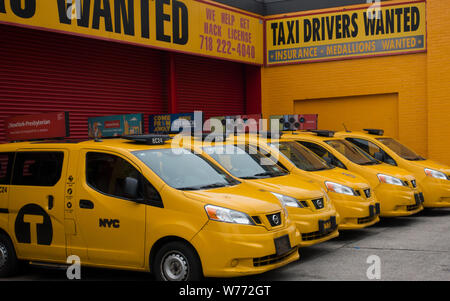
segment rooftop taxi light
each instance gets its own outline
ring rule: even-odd
[[[334,131],[324,130],[309,130],[309,132],[315,133],[317,136],[322,137],[334,137],[335,132]]]
[[[364,131],[365,131],[372,135],[376,135],[380,136],[384,135],[384,130],[380,129],[364,129]]]

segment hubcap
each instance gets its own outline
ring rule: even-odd
[[[164,279],[168,281],[183,281],[187,279],[188,274],[189,270],[189,266],[185,257],[180,252],[173,251],[166,253],[161,263],[161,269]]]
[[[6,264],[8,257],[8,255],[6,247],[2,244],[0,244],[0,268],[1,268]]]

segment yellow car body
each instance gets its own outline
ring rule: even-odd
[[[261,273],[287,264],[300,258],[297,250],[301,238],[296,226],[286,214],[278,199],[270,193],[256,189],[253,185],[231,179],[211,162],[187,149],[182,149],[188,159],[197,164],[184,168],[182,164],[170,166],[171,145],[168,141],[157,146],[120,139],[109,139],[104,141],[64,142],[23,142],[0,145],[0,158],[3,170],[0,188],[0,251],[9,250],[3,257],[36,262],[65,264],[69,255],[77,255],[82,265],[106,268],[159,272],[156,279],[167,280],[192,280],[195,262],[199,277],[231,277]],[[226,180],[224,187],[197,189],[185,189],[167,182],[167,173],[172,172],[179,176],[179,183],[194,182],[207,171],[214,177]],[[183,266],[183,254],[187,254],[184,259],[192,259],[190,269],[186,269],[180,276],[179,271]],[[0,266],[0,272],[4,276],[13,270],[7,261],[5,266]],[[272,225],[268,220],[276,214],[278,223]],[[165,271],[173,264],[177,269]]]
[[[313,181],[285,172],[285,175],[280,176],[250,179],[245,179],[237,175],[234,168],[240,167],[232,164],[233,159],[224,152],[216,155],[213,148],[221,148],[232,147],[243,144],[234,139],[223,141],[201,143],[198,139],[193,139],[191,142],[197,150],[208,154],[209,158],[220,166],[232,176],[237,179],[255,187],[263,191],[267,191],[296,199],[299,207],[286,206],[287,211],[290,218],[296,225],[301,234],[301,241],[298,247],[305,247],[324,242],[336,237],[339,235],[338,228],[339,221],[336,210],[323,189]],[[316,207],[316,201],[322,202],[320,206]],[[276,166],[275,162],[271,162]]]
[[[419,187],[415,184],[416,179],[411,173],[401,168],[382,163],[371,157],[363,151],[352,144],[341,138],[326,135],[322,136],[315,133],[307,132],[287,132],[281,137],[289,139],[293,139],[308,148],[321,157],[333,165],[343,168],[360,175],[367,180],[372,188],[381,208],[380,213],[380,217],[392,217],[409,216],[417,213],[423,210],[423,196]],[[354,162],[340,152],[335,147],[341,146],[351,152],[357,158],[363,158],[361,165]]]
[[[368,133],[360,132],[338,132],[335,136],[343,138],[355,144],[373,156],[378,156],[380,161],[405,169],[415,176],[424,196],[424,207],[435,208],[450,207],[450,167],[422,157],[406,147],[392,137],[386,136],[379,130],[369,130]]]
[[[292,139],[280,138],[265,138],[260,135],[249,134],[251,135],[240,135],[238,138],[258,146],[271,154],[284,167],[291,173],[298,176],[315,181],[324,188],[332,201],[339,215],[339,230],[358,229],[367,227],[379,222],[379,216],[380,206],[367,180],[353,172],[329,165],[322,159],[312,152]],[[299,148],[307,154],[297,152],[297,156],[302,156],[302,160],[308,160],[307,155],[312,156],[321,163],[319,170],[306,170],[301,168],[294,163],[296,154],[292,153],[293,146]],[[333,186],[338,186],[343,185],[346,190],[345,193],[338,189],[333,189]]]

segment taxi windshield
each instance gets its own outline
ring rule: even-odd
[[[271,147],[279,151],[282,155],[296,166],[296,167],[306,171],[317,171],[330,169],[335,168],[327,164],[326,161],[321,159],[312,152],[298,143],[294,142],[280,142],[277,144],[270,144]]]
[[[425,159],[414,152],[394,139],[390,138],[375,138],[379,141],[385,145],[394,152],[398,155],[404,159],[412,161],[418,161],[425,160]]]
[[[199,190],[216,188],[235,185],[240,183],[228,175],[223,171],[200,155],[194,153],[189,149],[156,149],[132,152],[132,153],[144,163],[166,183],[173,188],[180,190]]]
[[[220,145],[204,147],[203,150],[229,172],[234,176],[243,179],[255,179],[268,178],[286,175],[288,174],[287,172],[275,163],[276,162],[267,156],[246,144],[239,144],[235,145]]]
[[[345,140],[329,140],[325,142],[331,146],[351,161],[359,165],[373,165],[380,164],[380,162],[349,142]]]

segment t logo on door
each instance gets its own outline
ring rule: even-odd
[[[27,244],[35,243],[39,245],[51,245],[53,235],[53,231],[51,219],[47,212],[43,208],[36,204],[27,204],[19,210],[15,222],[15,232],[18,243],[29,243]]]

